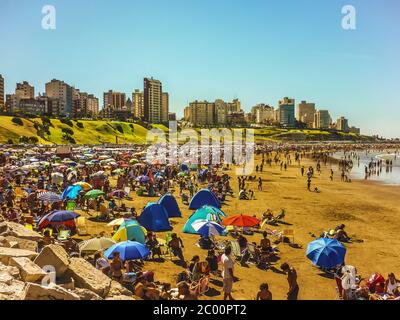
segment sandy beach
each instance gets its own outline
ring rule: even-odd
[[[249,182],[246,188],[255,190],[255,200],[237,200],[238,186],[234,169],[227,172],[232,178],[232,186],[235,192],[236,198],[227,197],[227,202],[221,209],[229,215],[238,214],[257,215],[258,218],[267,209],[271,209],[276,216],[283,207],[286,211],[285,224],[269,227],[274,230],[294,230],[294,239],[299,249],[284,243],[279,243],[279,259],[269,270],[262,270],[250,264],[248,268],[235,264],[235,274],[240,280],[235,282],[232,296],[237,299],[255,299],[259,286],[263,281],[268,283],[274,299],[286,299],[287,285],[286,277],[280,270],[280,263],[287,262],[297,269],[300,290],[299,299],[316,299],[326,300],[337,299],[335,281],[327,277],[305,257],[307,244],[314,239],[311,234],[318,238],[322,232],[344,223],[349,236],[363,241],[347,244],[346,264],[355,265],[361,277],[366,278],[377,271],[386,277],[389,272],[397,272],[400,268],[400,240],[398,236],[400,211],[398,204],[400,187],[362,180],[349,183],[340,181],[340,174],[336,165],[331,165],[335,173],[333,182],[329,177],[330,165],[322,165],[321,174],[316,173],[312,181],[312,190],[316,185],[321,193],[309,192],[306,187],[306,176],[302,177],[298,165],[292,165],[285,171],[274,165],[264,167],[263,173],[256,173],[263,178],[263,191],[257,191],[257,182]],[[182,212],[182,218],[171,218],[171,224],[185,244],[183,251],[186,260],[190,260],[193,255],[199,255],[203,260],[208,252],[195,245],[200,236],[182,233],[182,228],[192,212],[181,202],[177,190],[175,194]],[[155,280],[175,284],[177,274],[182,271],[182,267],[167,259],[165,262],[146,262],[144,268],[155,272]],[[212,277],[210,291],[201,299],[222,299],[222,278]],[[112,230],[105,224],[88,220],[89,238],[103,231],[110,234]],[[132,201],[124,201],[128,207],[134,206],[138,212],[150,201],[155,201],[159,198],[139,197],[134,195]],[[249,241],[259,242],[262,234],[256,233],[251,236],[246,236]],[[316,164],[312,161],[306,159],[301,162],[305,167]],[[165,238],[165,234],[159,231],[158,238]],[[256,163],[260,163],[261,159],[256,157]],[[117,181],[112,179],[112,186]],[[228,236],[220,239],[232,238]]]

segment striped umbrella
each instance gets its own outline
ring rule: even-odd
[[[57,202],[62,201],[62,200],[61,196],[53,192],[47,191],[45,192],[39,192],[37,196],[38,200],[48,202]]]
[[[51,226],[64,225],[68,227],[73,227],[75,226],[75,222],[74,220],[80,216],[80,215],[72,211],[65,210],[61,210],[59,211],[55,211],[51,212],[43,217],[42,218],[38,223],[39,228],[45,228],[50,225]]]

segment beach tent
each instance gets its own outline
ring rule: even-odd
[[[182,231],[185,233],[197,234],[199,232],[196,232],[192,225],[196,220],[200,220],[213,221],[219,223],[217,224],[221,224],[221,216],[225,218],[225,214],[222,211],[217,208],[210,206],[203,206],[203,207],[195,211],[189,218],[185,224]]]
[[[220,202],[212,192],[208,189],[202,189],[195,194],[191,200],[190,204],[189,205],[189,209],[195,210],[200,208],[205,205],[209,205],[218,208],[222,207],[221,206]]]
[[[166,210],[161,204],[155,203],[150,202],[144,209],[141,214],[138,218],[139,223],[149,231],[166,231],[173,230],[169,223],[168,218],[168,214]]]
[[[166,210],[169,218],[176,217],[180,217],[182,216],[177,202],[174,196],[170,194],[165,194],[158,200],[158,204],[162,205]]]

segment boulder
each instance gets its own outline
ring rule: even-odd
[[[5,272],[9,274],[10,275],[15,278],[19,278],[20,277],[20,273],[18,268],[12,266],[8,266],[0,262],[0,272]]]
[[[76,294],[61,287],[55,284],[51,283],[47,286],[42,286],[38,284],[30,283],[28,282],[22,295],[22,300],[80,300],[80,297]]]
[[[0,280],[0,294],[1,300],[21,300],[22,298],[22,294],[24,289],[25,283],[19,280],[14,279],[14,278],[10,279],[10,278],[6,276],[2,276],[1,278],[6,281],[4,281]]]
[[[79,296],[81,300],[102,300],[104,299],[95,293],[87,289],[81,288],[76,288],[72,291]]]
[[[28,250],[14,248],[0,247],[0,262],[1,262],[7,265],[9,264],[9,259],[13,257],[26,257],[30,259],[32,259],[36,257],[38,253]]]
[[[88,289],[94,292],[100,296],[104,298],[108,294],[111,284],[111,279],[105,275],[102,271],[98,270],[88,262],[82,258],[71,258],[67,274],[73,278],[75,282],[75,286],[78,287]]]
[[[119,282],[113,280],[112,279],[111,284],[107,297],[118,296],[122,295],[127,296],[132,296],[133,294],[131,291],[122,286]]]
[[[18,238],[14,236],[6,236],[5,239],[8,243],[15,242],[17,243],[16,248],[18,248],[33,251],[37,252],[38,250],[38,242],[36,241],[20,238]],[[12,247],[11,244],[10,247]]]
[[[28,282],[36,282],[41,280],[48,274],[42,270],[38,265],[33,262],[28,258],[24,257],[12,257],[14,258],[10,258],[9,263],[10,266],[14,266],[18,268],[19,269],[22,280]]]
[[[50,265],[54,267],[56,271],[56,276],[59,277],[63,275],[67,271],[69,263],[68,255],[64,248],[58,245],[50,244],[52,245],[45,246],[39,254],[34,261],[38,266],[42,268],[47,265]]]
[[[43,237],[42,235],[35,231],[27,229],[22,225],[17,223],[11,222],[3,222],[1,223],[0,224],[0,235],[5,236],[13,236],[24,239],[36,241],[40,241]]]
[[[135,298],[131,296],[119,295],[117,296],[109,297],[104,300],[136,300]]]

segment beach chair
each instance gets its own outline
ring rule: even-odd
[[[252,244],[248,244],[248,251],[250,255],[249,260],[254,263],[254,264],[258,266],[261,262],[261,258],[259,253],[258,253],[256,249],[256,245]]]
[[[71,231],[69,230],[61,230],[59,232],[58,231],[57,240],[61,241],[65,241],[66,240],[70,237]]]
[[[165,241],[164,243],[160,243],[161,245],[160,244],[161,255],[171,260],[172,260],[174,256],[170,247],[169,248],[169,243],[172,239],[172,234],[171,232],[167,232],[166,236]]]
[[[292,243],[294,243],[294,230],[292,229],[284,229],[282,233],[283,239],[286,238],[288,238],[289,240],[289,244],[290,242],[290,238],[291,240],[292,238]],[[284,240],[283,242],[285,242]]]
[[[238,263],[241,262],[241,261],[243,257],[243,253],[241,251],[238,241],[234,240],[230,241],[230,243],[232,251],[232,253],[236,259],[234,261]]]
[[[197,281],[193,281],[190,285],[189,289],[193,295],[201,296],[208,292],[209,288],[209,277],[207,276],[203,276]]]
[[[79,236],[84,236],[89,234],[87,228],[86,221],[85,217],[78,217],[76,220],[76,224],[77,232]]]

